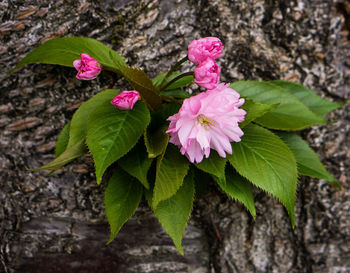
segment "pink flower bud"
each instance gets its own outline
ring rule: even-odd
[[[77,79],[82,80],[90,80],[95,79],[100,72],[102,70],[101,65],[98,61],[88,55],[89,54],[82,53],[81,55],[80,53],[81,59],[78,59],[73,62],[73,66],[75,67],[78,72],[76,76]]]
[[[115,97],[113,99],[111,102],[112,105],[121,110],[129,110],[133,109],[134,105],[140,98],[140,96],[138,92],[136,91],[123,91]]]
[[[220,71],[221,71],[220,67],[216,64],[214,60],[210,58],[208,58],[200,64],[197,67],[194,71],[195,82],[200,86],[205,88],[209,90],[216,88],[220,77]]]
[[[207,37],[201,39],[192,41],[188,47],[188,57],[190,61],[196,64],[199,64],[209,58],[215,59],[221,57],[222,55],[223,46],[219,38],[213,37]]]

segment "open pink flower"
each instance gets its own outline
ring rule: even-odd
[[[121,110],[129,110],[133,109],[134,105],[140,98],[139,92],[133,90],[131,91],[123,91],[115,97],[113,99],[111,102],[112,105]]]
[[[213,37],[207,37],[201,39],[192,41],[189,45],[188,48],[188,57],[190,61],[198,65],[199,64],[204,61],[208,58],[215,59],[221,57],[222,55],[223,46],[219,38]]]
[[[195,68],[194,73],[195,82],[200,86],[205,88],[209,90],[213,89],[217,87],[217,84],[220,78],[220,74],[221,68],[217,65],[213,59],[209,58],[208,58],[200,64]]]
[[[78,72],[76,76],[77,79],[82,80],[90,80],[95,79],[100,72],[102,70],[101,65],[98,61],[88,55],[89,54],[82,53],[81,55],[80,53],[81,59],[78,59],[73,62],[73,66],[75,67]]]
[[[200,163],[204,156],[208,158],[210,154],[210,149],[215,149],[221,157],[226,157],[226,153],[232,154],[232,148],[230,142],[240,142],[243,131],[239,128],[238,123],[244,121],[246,112],[238,107],[244,104],[244,99],[240,99],[240,94],[227,86],[229,85],[222,83],[215,89],[204,92],[184,100],[182,107],[177,114],[169,117],[170,123],[167,133],[171,135],[170,142],[180,147],[180,152],[186,155],[190,161]]]

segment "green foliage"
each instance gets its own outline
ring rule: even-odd
[[[86,142],[93,156],[95,164],[97,182],[100,183],[103,175],[108,166],[109,166],[129,151],[137,142],[150,120],[149,112],[145,104],[140,101],[137,102],[132,110],[119,110],[112,106],[109,102],[95,107],[93,112],[91,113],[88,121]]]
[[[70,147],[69,147],[57,157],[52,161],[45,165],[39,168],[35,169],[33,169],[33,171],[42,170],[50,170],[55,171],[61,168],[66,164],[75,159],[87,153],[87,148],[84,142],[84,140],[81,140],[81,141]]]
[[[147,128],[144,134],[145,144],[148,153],[148,157],[150,158],[154,158],[162,154],[165,150],[168,144],[169,139],[169,135],[164,132],[168,129],[164,126],[154,131],[150,130],[152,129]]]
[[[320,97],[312,91],[299,84],[292,82],[285,81],[279,80],[275,80],[277,81],[272,81],[272,83],[279,86],[290,93],[297,97],[301,101],[314,113],[321,118],[322,118],[327,114],[332,111],[342,106],[343,104],[326,100]]]
[[[63,128],[61,131],[56,143],[55,154],[56,158],[57,157],[64,152],[67,146],[69,139],[70,122],[68,122]]]
[[[106,212],[107,217],[110,227],[110,237],[108,244],[115,238],[123,224],[134,214],[138,206],[141,199],[143,190],[142,186],[136,179],[129,175],[121,169],[117,168],[112,176],[109,181],[105,192],[105,196],[104,201]]]
[[[153,160],[149,158],[148,158],[146,150],[144,145],[140,142],[134,147],[134,148],[118,161],[119,166],[130,175],[138,179],[143,185],[146,189],[149,189],[149,184],[147,178],[147,174]]]
[[[327,122],[315,114],[295,96],[281,87],[272,83],[267,82],[247,81],[238,81],[230,85],[230,87],[238,91],[243,96],[254,100],[261,103],[272,104],[280,104],[277,107],[259,118],[255,119],[255,122],[272,129],[285,130],[300,130],[316,124],[323,124]]]
[[[156,209],[160,201],[168,199],[174,195],[181,186],[184,178],[188,172],[189,164],[188,159],[179,153],[178,148],[171,144],[169,144],[163,156],[158,156],[157,163],[156,176],[153,196],[152,205],[153,208]]]
[[[89,118],[94,109],[100,108],[101,106],[108,105],[111,109],[110,101],[120,92],[113,89],[107,89],[97,94],[82,104],[74,114],[72,118],[69,133],[69,141],[67,147],[73,146],[78,142],[80,142],[83,138],[85,141],[87,130],[87,126]]]
[[[297,162],[298,168],[298,172],[303,175],[327,180],[328,181],[335,185],[340,189],[342,188],[339,183],[324,167],[317,155],[301,137],[293,133],[279,132],[278,134],[291,150],[293,152]]]
[[[173,89],[169,90],[166,90],[161,93],[163,96],[184,99],[191,97],[191,94],[181,89]]]
[[[184,254],[182,247],[182,237],[192,210],[194,195],[194,185],[193,176],[190,172],[185,178],[183,184],[177,192],[170,198],[166,200],[160,202],[154,212],[163,227],[172,239],[176,247],[183,256]]]
[[[255,220],[256,212],[254,202],[254,197],[252,192],[252,188],[250,182],[248,181],[233,170],[230,167],[226,173],[226,178],[225,180],[214,177],[214,179],[218,184],[222,190],[226,193],[232,198],[242,203],[247,209]]]
[[[248,98],[246,98],[244,103],[241,108],[242,109],[246,111],[245,119],[243,122],[239,123],[239,127],[242,128],[249,124],[251,122],[260,117],[279,106],[279,104],[266,104],[260,103]]]
[[[181,88],[193,83],[194,79],[193,75],[189,75],[182,77],[174,82],[168,86],[165,90],[169,90]],[[161,74],[160,74],[152,80],[153,84],[156,86],[160,86],[160,85],[164,79],[167,73],[163,73]],[[181,75],[181,72],[173,72],[163,84],[165,85],[166,84],[173,80],[177,77]]]
[[[250,124],[244,128],[244,135],[241,142],[232,144],[233,154],[228,156],[229,161],[238,173],[260,188],[278,198],[285,206],[290,216],[293,227],[294,225],[294,206],[297,183],[297,168],[296,161],[293,154],[285,143],[277,136],[268,130],[256,125]]]
[[[198,163],[200,164],[195,164],[196,167],[203,171],[213,175],[223,180],[225,180],[225,167],[227,160],[226,158],[221,158],[215,150],[211,150],[210,152],[210,156],[207,158],[203,158],[202,162]]]
[[[63,65],[64,66],[73,67],[73,61],[80,58],[80,53],[86,53],[100,62],[105,67],[109,67],[118,69],[115,64],[116,61],[120,64],[125,64],[125,62],[121,56],[115,51],[94,39],[83,37],[66,37],[62,38],[55,38],[48,41],[38,47],[31,52],[18,63],[14,69],[10,71],[10,73],[19,68],[27,64],[40,63]],[[113,60],[109,57],[113,55]]]

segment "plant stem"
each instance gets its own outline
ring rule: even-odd
[[[166,84],[165,85],[164,87],[159,90],[162,91],[164,90],[173,83],[184,77],[189,76],[191,76],[195,73],[191,72],[186,72],[184,73],[179,75]]]
[[[188,57],[187,56],[183,58],[174,65],[166,75],[162,81],[160,85],[159,91],[160,90],[164,89],[163,88],[163,86],[166,81],[174,71],[176,71],[182,64],[188,60]]]

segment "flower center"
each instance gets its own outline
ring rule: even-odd
[[[207,117],[202,114],[200,114],[199,116],[198,114],[197,121],[199,124],[207,130],[211,128],[210,127],[214,125],[214,120],[211,119]]]

